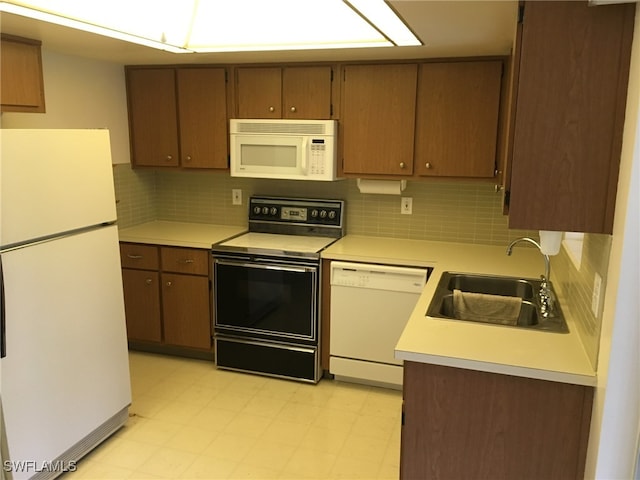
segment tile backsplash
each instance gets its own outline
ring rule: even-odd
[[[492,184],[464,182],[424,181],[408,181],[406,189],[401,196],[413,197],[413,214],[400,215],[400,195],[360,194],[354,178],[332,182],[315,182],[233,178],[226,172],[202,172],[134,170],[128,165],[118,165],[114,173],[118,211],[118,220],[121,228],[156,219],[163,220],[238,225],[246,225],[248,197],[255,194],[314,198],[329,198],[344,199],[346,203],[346,227],[349,234],[498,245],[506,245],[512,240],[521,236],[537,236],[537,232],[508,229],[507,217],[502,214],[501,195],[495,192]],[[241,189],[243,193],[243,206],[231,205],[231,189]]]
[[[577,322],[577,328],[581,337],[583,346],[595,370],[597,365],[600,334],[602,323],[604,293],[606,288],[612,236],[603,234],[585,234],[580,267],[577,268],[563,247],[558,255],[552,258],[552,271],[551,278],[562,299],[562,308],[570,311]],[[602,279],[600,302],[596,315],[591,309],[591,304],[595,273],[599,274]]]

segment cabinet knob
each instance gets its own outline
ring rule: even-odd
[[[404,162],[400,162],[399,166],[400,166],[401,169],[404,169],[405,168],[405,164]]]
[[[166,284],[167,287],[171,287],[172,286],[172,282],[171,281],[167,281]]]
[[[290,109],[291,112],[296,112],[297,110],[295,106],[292,106]]]
[[[270,111],[268,112],[273,112],[275,111],[275,107],[271,106],[270,106],[268,110]]]
[[[431,169],[432,168],[432,164],[429,162],[428,161],[425,165],[425,166],[427,169]]]
[[[167,155],[166,157],[166,161],[171,161],[173,159],[172,155]]]
[[[192,159],[193,158],[189,155],[187,155],[186,158],[186,162],[190,162]]]
[[[151,278],[147,278],[145,281],[146,286],[147,285],[151,285],[152,284],[152,280]]]

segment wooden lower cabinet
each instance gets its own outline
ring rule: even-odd
[[[594,388],[568,384],[412,362],[404,362],[403,415],[400,478],[405,479],[505,479],[583,479]]]
[[[120,243],[126,320],[130,348],[142,350],[207,358],[212,358],[211,323],[211,293],[209,271],[209,251],[200,249],[170,247],[130,243]]]
[[[127,331],[128,340],[135,340],[153,342],[160,342],[162,338],[160,303],[159,273],[154,271],[138,270],[125,268],[122,271]]]
[[[167,344],[205,349],[211,348],[211,325],[209,309],[209,277],[162,273],[162,304],[164,324],[164,340]]]

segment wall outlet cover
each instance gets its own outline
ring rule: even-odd
[[[593,313],[597,318],[599,309],[601,292],[602,280],[601,276],[596,272],[594,278],[594,283],[592,295],[592,299],[591,308]]]
[[[401,200],[401,214],[412,214],[412,197],[402,197]]]
[[[232,204],[235,205],[242,205],[242,190],[240,189],[232,189]]]

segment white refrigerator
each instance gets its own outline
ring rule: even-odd
[[[54,478],[66,470],[74,470],[76,461],[126,423],[131,398],[126,333],[109,134],[107,130],[24,130],[2,129],[0,133],[0,247],[2,326],[2,357],[0,361],[0,397],[4,422],[2,437],[2,470],[6,478]]]

